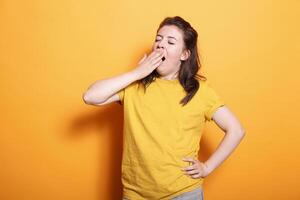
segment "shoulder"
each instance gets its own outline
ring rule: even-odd
[[[201,80],[203,79],[199,80],[199,84],[200,84],[199,88],[201,93],[205,93],[209,91],[211,88],[212,90],[212,87],[210,81],[206,80]]]
[[[209,92],[207,93],[214,91],[215,89],[214,85],[208,80],[201,80],[199,81],[200,87],[200,89],[204,90],[202,91],[205,92]]]
[[[207,80],[203,80],[205,81],[201,81],[200,85],[200,89],[201,97],[206,101],[209,106],[215,106],[217,104],[223,104],[223,98],[219,95],[219,91],[215,89],[214,85],[209,81]]]

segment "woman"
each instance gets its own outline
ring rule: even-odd
[[[164,18],[157,31],[156,38],[149,55],[145,54],[139,62],[137,67],[130,71],[107,79],[99,80],[90,86],[83,96],[85,103],[92,105],[103,105],[113,102],[117,102],[124,106],[124,136],[122,166],[123,199],[136,200],[179,199],[194,200],[203,199],[203,180],[226,159],[245,135],[244,129],[236,117],[229,109],[211,86],[204,76],[197,74],[201,66],[197,50],[197,32],[180,16]],[[201,135],[205,122],[213,120],[226,134],[224,138],[214,153],[204,163],[197,160]]]

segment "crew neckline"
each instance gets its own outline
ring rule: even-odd
[[[167,79],[163,79],[160,77],[156,77],[156,81],[157,80],[161,82],[172,83],[178,83],[179,81],[179,79],[178,78],[169,80]]]
[[[155,78],[162,81],[173,82],[179,81],[178,78],[174,79],[164,79],[160,77],[157,77]]]

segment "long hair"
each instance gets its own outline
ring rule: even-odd
[[[158,28],[156,34],[164,25],[174,25],[180,29],[183,33],[184,48],[190,51],[190,55],[187,60],[181,61],[180,70],[179,68],[178,78],[180,83],[186,92],[186,95],[180,102],[183,106],[187,104],[192,98],[199,89],[200,83],[198,80],[202,79],[206,80],[206,77],[196,73],[201,69],[201,62],[199,58],[197,47],[197,42],[198,34],[190,24],[190,23],[186,21],[182,18],[178,16],[174,17],[166,17],[160,24]],[[145,91],[147,86],[159,76],[158,72],[155,70],[137,82],[143,84]]]

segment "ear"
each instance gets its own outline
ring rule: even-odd
[[[186,49],[185,49],[182,54],[180,60],[184,61],[188,59],[191,53],[190,50]]]

